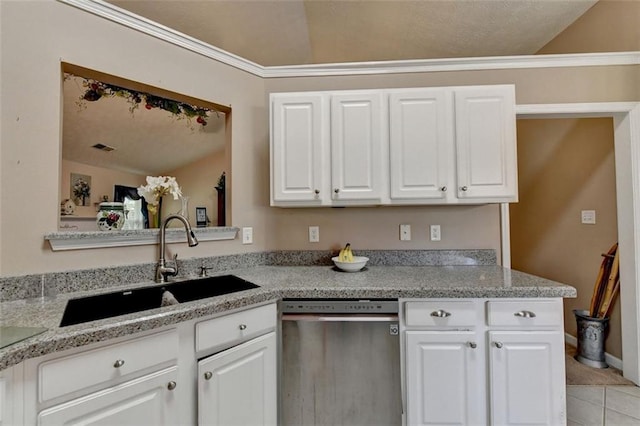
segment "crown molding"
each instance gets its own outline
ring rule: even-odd
[[[263,78],[353,75],[380,74],[439,72],[511,69],[544,68],[602,66],[623,65],[640,65],[640,51],[633,52],[619,52],[568,54],[538,55],[504,56],[464,58],[431,59],[350,63],[263,67]]]
[[[384,61],[280,66],[263,66],[162,25],[101,0],[56,0],[60,2],[72,6],[135,30],[260,77],[267,78],[337,76],[356,75],[440,72],[509,69],[576,67],[633,65],[640,65],[640,51],[622,52],[534,55],[434,59],[416,60]]]
[[[58,2],[66,4],[140,32],[151,36],[231,66],[258,76],[262,76],[264,67],[253,62],[228,52],[155,22],[101,0],[57,0]]]

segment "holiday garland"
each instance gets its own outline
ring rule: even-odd
[[[167,111],[179,119],[185,118],[189,121],[195,117],[197,123],[203,126],[207,126],[208,114],[214,110],[206,108],[194,106],[186,103],[160,97],[145,92],[141,92],[96,80],[75,76],[73,76],[81,79],[85,91],[80,97],[78,102],[79,106],[83,106],[85,101],[94,102],[102,98],[119,97],[126,99],[130,105],[129,110],[133,113],[142,104],[145,108],[149,110],[157,108]],[[66,73],[64,78],[69,78],[74,75]]]

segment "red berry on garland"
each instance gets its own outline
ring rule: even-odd
[[[199,124],[203,124],[204,121],[201,116],[198,116],[196,120]]]
[[[91,89],[96,90],[98,89],[98,85],[96,83],[92,83],[91,85]]]
[[[145,108],[149,110],[153,108],[153,106],[147,103],[145,106]]]

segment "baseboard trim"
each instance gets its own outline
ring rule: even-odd
[[[619,370],[623,370],[623,364],[622,360],[610,354],[605,352],[605,361],[611,366]],[[565,332],[565,343],[573,347],[577,347],[577,338]]]

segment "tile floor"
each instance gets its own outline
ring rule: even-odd
[[[592,426],[599,425],[613,426],[634,425],[640,426],[640,387],[625,385],[607,385],[603,386],[583,385],[568,385],[567,390],[567,426],[586,425]]]

